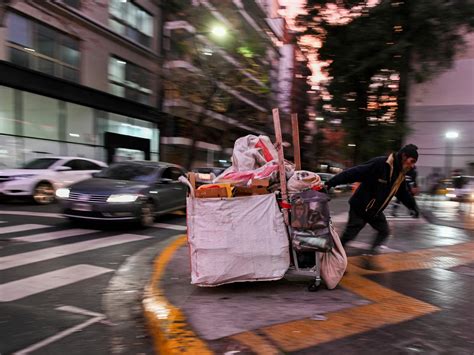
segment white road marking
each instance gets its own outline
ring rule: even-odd
[[[0,227],[0,234],[14,233],[17,232],[32,230],[36,229],[52,227],[48,225],[32,224],[22,224],[20,225],[10,226],[4,227]]]
[[[9,302],[18,300],[36,294],[64,286],[110,272],[115,270],[85,264],[73,266],[17,280],[0,285],[0,302]]]
[[[12,238],[8,239],[11,241],[26,242],[34,243],[35,242],[42,242],[47,241],[64,238],[74,236],[78,236],[98,232],[97,230],[83,229],[68,229],[66,230],[43,233],[32,235],[25,236],[21,237]]]
[[[0,215],[20,215],[36,217],[42,217],[61,218],[65,218],[62,214],[56,213],[33,212],[26,211],[0,211]]]
[[[61,306],[55,309],[58,310],[78,314],[93,317],[106,317],[104,314],[100,313],[98,313],[83,309],[83,308],[73,306],[69,306],[65,305],[67,306]]]
[[[76,332],[80,331],[85,328],[95,323],[100,322],[105,318],[103,317],[95,317],[73,327],[67,329],[43,340],[12,354],[17,355],[24,355],[29,354],[32,352],[50,344]]]
[[[37,250],[8,256],[0,257],[0,270],[3,270],[33,263],[52,259],[96,249],[132,242],[143,240],[151,238],[150,236],[131,234],[122,234],[119,235],[80,242]]]
[[[152,227],[159,228],[169,229],[183,231],[187,230],[187,226],[178,225],[163,223],[156,223],[152,225],[154,226]]]

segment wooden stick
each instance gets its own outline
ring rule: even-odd
[[[292,115],[291,113],[292,133],[293,138],[294,156],[295,170],[301,170],[301,158],[300,147],[299,130],[298,117],[297,113],[293,113]]]
[[[280,122],[279,111],[277,107],[272,110],[274,125],[276,141],[276,147],[278,155],[278,162],[279,170],[280,182],[282,197],[282,201],[284,204],[288,204],[287,184],[286,179],[286,173],[284,161],[284,155],[282,141],[282,135]],[[286,208],[283,208],[283,212],[284,220],[287,225],[289,224],[289,220],[288,211]]]

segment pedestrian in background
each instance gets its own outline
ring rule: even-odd
[[[414,217],[419,217],[418,207],[414,198],[409,192],[405,180],[406,173],[415,167],[418,157],[417,146],[410,143],[398,151],[387,156],[377,157],[363,164],[347,169],[326,182],[327,189],[342,184],[360,182],[359,186],[350,199],[349,219],[341,239],[343,246],[355,238],[367,223],[378,232],[371,246],[370,255],[377,254],[378,248],[387,238],[390,232],[386,218],[383,212],[394,195],[410,210]],[[367,257],[366,262],[368,268],[378,268],[371,259]]]

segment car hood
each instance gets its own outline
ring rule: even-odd
[[[7,176],[28,175],[37,175],[44,174],[50,172],[50,170],[46,169],[0,169],[0,175],[3,176]]]
[[[136,193],[150,186],[142,182],[137,182],[131,181],[110,179],[100,178],[91,178],[74,184],[70,186],[71,193],[72,192],[94,194],[104,195],[109,194]]]

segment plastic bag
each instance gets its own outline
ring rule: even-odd
[[[329,252],[322,254],[321,263],[321,276],[327,286],[328,289],[334,289],[342,278],[347,267],[347,257],[344,249],[337,233],[331,223],[330,225],[330,233],[333,239],[334,244],[333,248]]]
[[[314,190],[307,190],[293,195],[290,200],[291,204],[291,226],[297,229],[314,230],[327,228],[329,227],[330,219],[329,204],[328,206],[329,199],[328,195]]]
[[[323,183],[320,177],[316,173],[308,171],[303,170],[299,170],[294,172],[294,173],[288,181],[288,192],[293,193],[299,192],[317,187],[322,187]]]
[[[325,228],[327,229],[315,231],[307,230],[293,230],[291,234],[293,248],[298,252],[306,252],[317,251],[326,253],[330,251],[334,244],[329,228]]]

